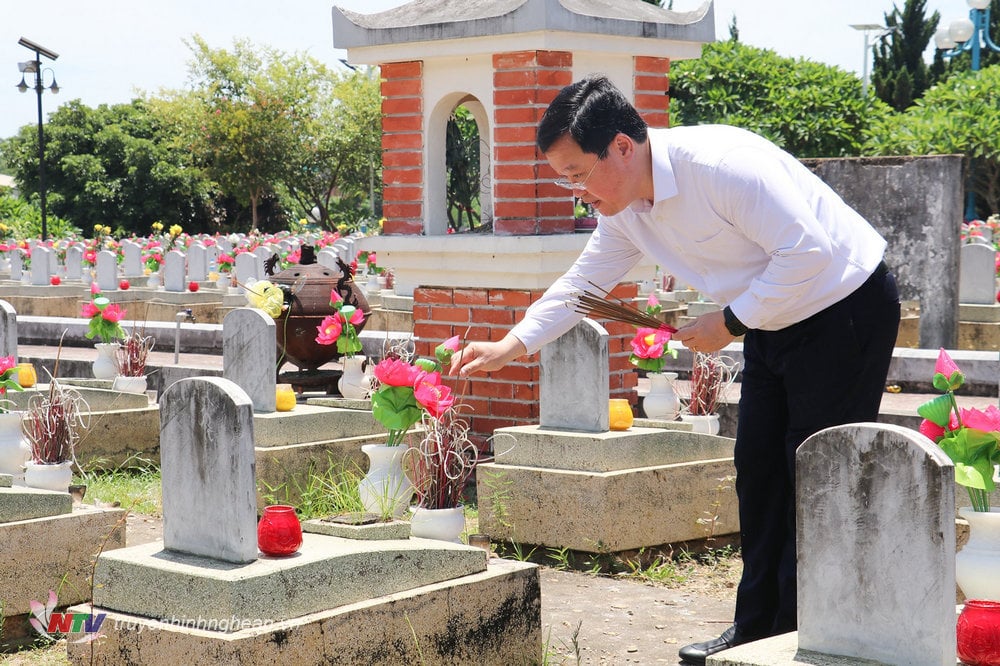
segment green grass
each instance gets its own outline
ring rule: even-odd
[[[162,514],[161,478],[159,468],[149,460],[133,457],[113,469],[91,468],[74,477],[74,484],[86,484],[87,488],[83,503],[88,504],[96,504],[100,506],[115,505],[128,509],[133,513],[158,516]]]

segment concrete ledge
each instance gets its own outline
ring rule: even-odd
[[[103,638],[91,644],[68,643],[69,662],[76,665],[120,666],[126,664],[169,666],[192,663],[195,655],[200,663],[270,666],[274,664],[374,664],[386,665],[439,664],[540,664],[543,654],[538,570],[536,565],[492,559],[486,571],[400,593],[378,597],[268,626],[227,633],[179,627],[142,617],[96,608],[97,612],[108,612]],[[90,612],[90,606],[78,606],[71,611]]]
[[[986,305],[976,304],[965,304],[959,303],[959,318],[961,322],[980,323],[1000,323],[1000,304],[996,303]]]
[[[536,425],[501,428],[496,430],[496,460],[497,464],[589,472],[610,472],[701,460],[733,457],[734,439],[661,428],[647,428],[634,426],[626,431],[589,433],[548,430]],[[509,435],[514,440],[511,445],[503,435]]]
[[[736,475],[731,457],[603,473],[570,471],[488,463],[477,467],[477,486],[480,531],[494,539],[595,553],[616,552],[706,538],[710,528],[697,522],[708,515],[718,515],[714,531],[716,536],[738,532],[739,526],[734,483],[725,479]]]
[[[105,552],[123,547],[125,543],[125,528],[114,529],[125,513],[120,509],[98,509],[86,506],[76,506],[70,514],[0,524],[0,596],[4,618],[30,613],[29,601],[36,600],[44,603],[50,590],[57,591],[60,607],[89,600],[91,568],[95,557],[103,545]],[[3,623],[3,640],[23,634],[28,624],[9,621]]]
[[[0,524],[42,518],[71,513],[72,509],[72,497],[67,493],[20,486],[16,487],[0,487]]]
[[[386,522],[377,522],[365,524],[355,524],[332,522],[325,519],[313,519],[302,522],[302,527],[305,532],[350,539],[365,540],[381,540],[408,539],[410,535],[410,523],[406,521],[394,520]]]
[[[254,442],[256,447],[275,447],[307,442],[326,441],[382,433],[381,437],[385,440],[384,427],[371,415],[370,402],[368,411],[345,409],[340,409],[312,404],[299,404],[290,412],[255,413],[253,418],[254,424]]]
[[[831,655],[798,649],[797,631],[735,647],[708,657],[707,666],[886,666],[883,662],[836,655]]]
[[[306,533],[300,551],[287,558],[261,558],[249,564],[237,565],[165,550],[161,541],[104,554],[99,558],[95,576],[94,604],[114,611],[162,619],[174,617],[259,618],[281,621],[480,572],[486,568],[486,554],[482,549],[430,540],[359,541]]]

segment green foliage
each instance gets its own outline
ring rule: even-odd
[[[22,239],[41,237],[41,213],[37,203],[15,197],[5,188],[0,188],[0,240],[5,238]],[[80,234],[80,230],[63,218],[47,213],[46,224],[49,236],[55,238],[64,238]]]
[[[47,211],[83,229],[91,229],[98,224],[117,227],[127,232],[145,233],[153,220],[176,222],[188,227],[206,226],[211,217],[209,185],[197,170],[191,168],[189,155],[171,145],[169,128],[163,126],[142,100],[112,106],[102,105],[93,110],[74,99],[51,113],[45,128]],[[37,132],[32,126],[24,126],[19,133],[0,144],[0,151],[9,162],[21,189],[22,196],[36,201],[39,189]],[[55,236],[58,231],[50,226],[50,233]]]
[[[136,456],[132,456],[120,464],[110,469],[93,462],[74,482],[86,484],[87,488],[83,503],[97,502],[101,504],[129,507],[132,512],[147,515],[162,515],[161,477],[159,469],[152,461]]]
[[[992,212],[1000,210],[1000,108],[997,104],[997,92],[1000,88],[1000,64],[976,72],[968,71],[954,76],[928,90],[925,95],[904,113],[887,115],[875,119],[865,132],[864,153],[870,155],[904,155],[961,154],[974,159],[974,176],[971,182],[976,195],[979,215],[984,219]],[[969,164],[966,159],[966,179]]]
[[[856,76],[841,69],[806,60],[780,57],[773,51],[744,45],[735,40],[705,45],[701,59],[676,62],[671,71],[671,120],[674,125],[718,123],[740,126],[763,135],[799,158],[852,156],[860,153],[862,132],[871,120],[889,112],[878,100],[865,100],[861,95],[861,82]]]
[[[894,5],[892,12],[884,14],[885,26],[897,29],[882,39],[875,47],[872,81],[876,96],[899,111],[905,110],[921,97],[934,81],[932,74],[922,56],[931,42],[940,20],[940,14],[936,10],[929,19],[925,18],[927,0],[906,0],[902,12]]]
[[[471,112],[465,106],[459,106],[454,110],[447,124],[446,134],[447,201],[449,226],[456,231],[466,226],[472,231],[480,220],[480,136],[477,124]]]

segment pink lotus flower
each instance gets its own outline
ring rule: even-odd
[[[391,358],[386,358],[377,364],[373,371],[375,377],[381,384],[389,386],[396,386],[413,387],[421,371],[420,369],[403,360]]]
[[[652,359],[661,358],[671,337],[669,332],[663,329],[643,328],[638,328],[637,332],[631,343],[632,350],[636,357],[643,359]]]
[[[341,318],[337,315],[327,315],[317,328],[319,334],[316,338],[316,343],[324,345],[335,344],[343,329]]]
[[[101,310],[92,302],[87,302],[83,304],[82,309],[81,315],[86,318],[90,318],[101,313]]]
[[[427,373],[423,372],[418,377],[414,387],[414,395],[418,403],[427,410],[432,417],[439,418],[454,402],[454,398],[451,394],[451,389],[447,386],[440,383],[440,372]]]
[[[344,302],[343,297],[335,290],[331,290],[330,299],[330,305],[336,308],[340,304]]]
[[[950,378],[954,372],[960,372],[960,371],[957,365],[943,348],[940,348],[938,357],[935,366],[935,373],[942,373],[946,378]]]
[[[1000,432],[1000,409],[993,405],[989,405],[985,410],[981,410],[973,408],[965,408],[961,409],[962,419],[962,423],[967,427],[985,432]]]
[[[459,350],[461,343],[459,335],[456,335],[449,338],[435,348],[435,355],[438,361],[443,365],[450,363],[453,355]]]
[[[92,296],[96,296],[96,295],[100,294],[100,287],[99,287],[97,282],[92,282],[90,286],[90,292]]]
[[[12,354],[12,356],[0,357],[0,375],[16,367],[17,363],[15,358]]]
[[[348,323],[349,323],[355,326],[360,325],[364,320],[364,315],[363,311],[359,309],[355,309],[348,319]]]
[[[110,304],[101,311],[102,318],[109,322],[116,323],[120,322],[126,313],[126,311],[117,304]]]

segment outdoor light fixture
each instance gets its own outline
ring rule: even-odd
[[[946,27],[939,28],[934,36],[936,48],[946,51],[941,55],[950,58],[967,51],[971,53],[971,71],[980,70],[980,56],[982,47],[1000,53],[1000,47],[992,41],[989,31],[991,0],[966,0],[970,9],[968,18],[953,21]],[[969,174],[969,181],[967,188],[965,218],[968,221],[975,219],[975,194],[971,184],[972,180],[973,167],[970,157]]]
[[[862,93],[863,97],[867,97],[869,84],[869,74],[870,46],[874,45],[871,36],[875,40],[879,40],[897,31],[898,27],[888,27],[878,24],[852,24],[849,26],[864,33],[864,50],[862,86]]]
[[[25,74],[34,74],[34,87],[37,97],[39,184],[42,241],[47,240],[46,192],[45,185],[44,152],[44,139],[42,105],[42,94],[45,88],[43,82],[45,70],[52,74],[52,82],[48,89],[54,94],[58,94],[59,88],[56,82],[54,71],[50,68],[43,69],[41,59],[43,55],[53,61],[59,58],[58,54],[28,39],[21,37],[18,44],[27,48],[35,53],[35,59],[18,63],[18,68],[22,75],[20,83],[16,86],[20,92],[27,92],[30,86],[25,80]]]

